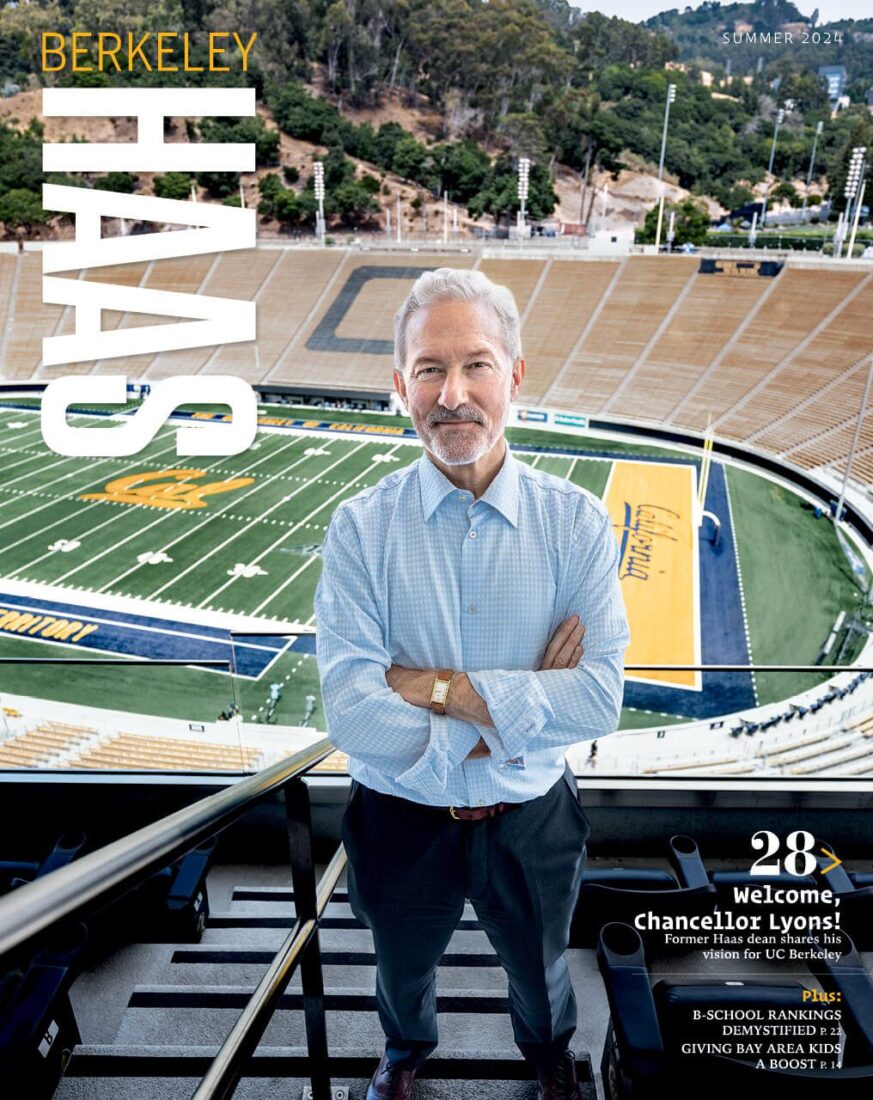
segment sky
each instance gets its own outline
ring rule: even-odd
[[[698,7],[702,0],[570,0],[571,5],[585,11],[597,11],[610,16],[619,16],[637,23],[663,11],[673,9],[684,10],[686,6]],[[820,13],[820,23],[832,20],[854,18],[870,18],[873,14],[873,0],[794,0],[796,7],[805,15],[809,17],[817,6]]]

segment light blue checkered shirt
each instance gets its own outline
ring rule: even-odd
[[[323,546],[323,572],[316,594],[317,650],[327,728],[335,746],[348,754],[350,775],[371,789],[432,805],[471,806],[523,801],[543,794],[561,777],[565,750],[571,743],[607,735],[616,729],[623,691],[623,656],[629,637],[617,572],[618,550],[607,511],[591,493],[518,461],[508,451],[501,469],[480,499],[453,486],[426,456],[341,504],[334,514]],[[384,673],[392,663],[408,667],[465,671],[488,707],[495,728],[477,726],[409,704],[387,686]],[[575,612],[585,625],[584,656],[576,669],[537,671],[555,627]],[[492,755],[465,761],[481,735]]]

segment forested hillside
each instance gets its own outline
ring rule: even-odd
[[[667,13],[644,25],[576,11],[564,0],[174,0],[36,0],[0,9],[0,80],[8,97],[44,82],[39,55],[39,32],[104,27],[141,33],[152,29],[193,33],[193,62],[204,63],[206,33],[231,28],[258,33],[247,78],[257,89],[262,108],[257,120],[203,120],[186,126],[188,139],[257,141],[261,214],[288,228],[312,223],[315,206],[309,165],[286,163],[282,150],[289,139],[313,144],[326,159],[329,217],[355,226],[377,217],[386,201],[388,176],[401,179],[425,198],[447,192],[475,218],[513,219],[517,208],[515,169],[520,155],[533,161],[528,211],[533,218],[546,217],[554,208],[553,177],[559,163],[587,178],[598,169],[618,173],[625,165],[656,172],[667,84],[677,84],[666,152],[666,172],[679,186],[733,208],[747,200],[766,174],[777,96],[794,102],[782,129],[774,169],[786,182],[804,175],[816,122],[826,121],[816,169],[840,196],[847,150],[854,144],[873,144],[870,116],[861,104],[832,119],[810,55],[767,53],[767,64],[744,83],[738,53],[731,83],[703,85],[700,65],[721,62],[704,48],[719,28],[743,19],[773,27],[801,16],[788,0],[769,0]],[[26,116],[0,123],[0,220],[9,228],[33,226],[45,217],[39,204],[41,127]],[[238,178],[224,172],[143,180],[118,173],[78,183],[185,197],[193,184],[220,201],[238,202]],[[60,81],[85,84],[239,82],[241,73],[91,73],[61,76]],[[429,124],[414,134],[399,121],[357,121],[365,111],[389,102],[425,112]],[[863,83],[870,37],[851,40],[854,80]]]

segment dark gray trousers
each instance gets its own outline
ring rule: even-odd
[[[575,780],[569,770],[546,794],[500,816],[477,822],[461,822],[406,800],[384,795],[355,782],[342,824],[342,837],[349,858],[348,881],[351,909],[373,932],[377,965],[377,1004],[390,1062],[409,1068],[420,1065],[437,1045],[435,969],[460,919],[467,898],[508,975],[510,1010],[515,1040],[524,1056],[538,1068],[551,1068],[569,1044],[576,1027],[576,1003],[564,955],[583,870],[589,825],[577,798]]]

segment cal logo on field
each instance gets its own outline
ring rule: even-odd
[[[195,479],[205,477],[205,471],[197,469],[172,469],[160,471],[149,471],[127,475],[115,479],[106,484],[102,492],[81,495],[82,500],[106,501],[170,509],[194,509],[207,507],[204,497],[243,488],[253,483],[254,478],[246,477],[198,484]]]
[[[615,461],[605,496],[619,547],[619,577],[631,631],[631,642],[625,658],[629,665],[700,665],[699,587],[696,530],[693,521],[696,485],[694,468],[691,464]],[[699,672],[650,670],[637,672],[628,679],[692,690],[702,690]]]

